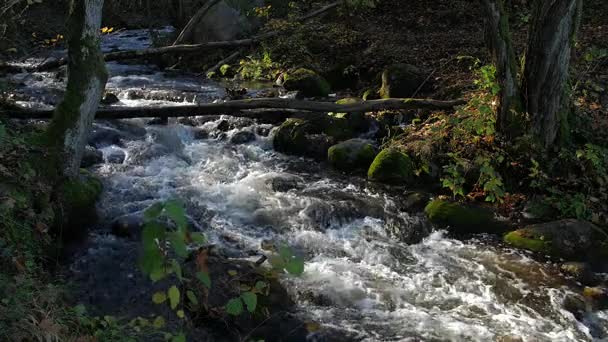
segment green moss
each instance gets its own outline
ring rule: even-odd
[[[348,171],[360,169],[367,169],[373,161],[376,155],[375,149],[371,144],[359,139],[353,139],[333,146],[328,151],[328,162],[335,168],[344,171]]]
[[[461,233],[470,233],[497,232],[502,230],[502,225],[495,221],[492,212],[481,208],[469,207],[461,205],[457,203],[436,199],[427,204],[424,210],[427,216],[432,223],[443,228],[450,228],[454,231]]]
[[[322,77],[312,70],[301,68],[285,75],[285,81],[283,85],[287,90],[294,91],[296,90],[301,92],[303,96],[310,97],[318,96],[323,97],[327,96],[331,90],[329,83]]]
[[[58,215],[56,224],[65,229],[70,233],[82,233],[86,227],[94,223],[97,218],[95,205],[103,189],[101,181],[85,170],[81,170],[80,177],[73,179],[66,180],[61,186],[61,203],[58,211],[62,215]]]
[[[551,254],[551,241],[545,241],[542,236],[533,236],[529,235],[526,231],[522,230],[517,230],[509,233],[505,235],[504,240],[505,242],[514,247],[528,250],[540,253]]]
[[[390,183],[403,184],[411,181],[414,176],[414,166],[409,156],[393,148],[388,148],[380,152],[375,158],[368,171],[368,179],[374,181],[386,183]]]

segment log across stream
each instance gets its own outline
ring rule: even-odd
[[[223,116],[193,118],[187,126],[171,119],[168,126],[149,125],[146,119],[98,120],[89,143],[102,152],[104,160],[89,169],[103,180],[105,190],[99,203],[101,223],[91,228],[90,238],[69,267],[68,279],[74,283],[79,300],[101,313],[123,316],[142,312],[142,303],[149,303],[148,283],[137,269],[137,241],[110,235],[110,227],[114,220],[125,215],[136,215],[155,202],[176,197],[185,200],[189,218],[229,257],[257,260],[261,242],[286,242],[307,259],[303,277],[282,277],[281,281],[296,304],[296,315],[304,321],[319,323],[320,328],[314,336],[331,340],[325,333],[329,330],[343,340],[384,341],[426,340],[443,341],[502,341],[522,339],[526,341],[589,341],[608,336],[608,312],[588,310],[578,319],[564,308],[563,301],[576,294],[571,284],[550,265],[535,261],[525,254],[507,248],[484,235],[459,241],[429,225],[422,213],[402,211],[401,195],[405,189],[388,189],[366,182],[363,177],[343,175],[311,160],[283,155],[273,150],[271,132],[274,126],[251,119]],[[127,111],[155,107],[181,115],[195,108],[221,108],[210,102],[225,95],[222,85],[185,74],[171,75],[147,66],[110,63],[109,91],[118,95],[120,102],[114,110]],[[41,73],[34,75],[18,75],[21,106],[51,110],[63,85],[52,73]],[[193,103],[175,103],[168,100],[134,98],[128,94],[135,89],[151,93],[179,93],[196,94]],[[428,232],[420,242],[408,246],[390,234],[397,229],[403,232]],[[264,100],[238,102],[233,109],[243,110],[252,103],[268,103]],[[145,36],[146,31],[124,32],[130,36],[125,42]],[[346,110],[331,103],[321,103],[323,110]],[[248,131],[250,139],[245,142],[231,138]],[[312,103],[281,101],[272,103],[296,103],[299,110]]]

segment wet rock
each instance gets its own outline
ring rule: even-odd
[[[350,138],[354,134],[346,119],[333,118],[328,116],[321,116],[307,120],[291,118],[285,121],[278,129],[274,137],[273,143],[275,150],[288,154],[310,157],[319,160],[327,160],[327,150],[337,142]]]
[[[87,168],[97,164],[103,163],[103,153],[95,148],[87,145],[85,148],[81,163],[81,167],[83,168]]]
[[[120,100],[115,94],[111,93],[106,93],[100,103],[104,105],[111,105],[120,102]]]
[[[608,309],[608,288],[604,287],[585,287],[583,291],[583,296],[589,300],[590,300],[593,306],[597,310],[603,310]]]
[[[134,239],[138,239],[140,237],[144,224],[144,220],[142,216],[135,214],[128,215],[122,216],[114,220],[111,225],[111,230],[113,234],[119,237]]]
[[[424,211],[431,222],[441,228],[446,228],[455,233],[467,234],[468,233],[502,233],[505,229],[504,224],[500,223],[495,220],[492,212],[483,208],[463,205],[463,204],[436,199],[432,201],[425,207]]]
[[[351,139],[328,148],[328,162],[335,168],[344,171],[351,171],[359,169],[367,170],[373,161],[376,155],[375,148],[371,145],[369,141],[361,139]]]
[[[122,140],[128,138],[125,134],[117,130],[112,128],[102,127],[94,127],[90,136],[88,140],[88,144],[98,148],[111,145],[115,145],[122,146]]]
[[[204,140],[209,138],[209,132],[206,130],[201,128],[197,128],[193,130],[193,138],[196,140]]]
[[[267,127],[258,126],[257,128],[256,126],[256,134],[260,135],[258,136],[267,137],[270,133],[271,129]]]
[[[591,268],[588,264],[580,262],[567,262],[561,265],[560,270],[566,275],[572,278],[578,282],[587,285],[592,284],[597,280]]]
[[[232,129],[233,128],[228,120],[221,120],[218,124],[216,129],[222,132],[226,132]]]
[[[409,212],[420,212],[424,210],[425,206],[429,203],[430,197],[431,197],[429,193],[418,191],[412,191],[404,193],[403,199],[402,205],[402,210]]]
[[[114,164],[123,164],[126,158],[126,155],[124,151],[120,149],[113,149],[106,155],[106,159],[107,163]]]
[[[284,77],[283,87],[289,91],[299,91],[304,97],[326,97],[331,91],[329,83],[322,77],[312,70],[301,68],[285,74]]]
[[[425,80],[427,73],[412,65],[406,64],[396,64],[386,68],[382,74],[382,86],[380,90],[380,94],[382,98],[406,98],[411,97]]]
[[[267,182],[271,187],[273,191],[278,192],[287,192],[293,189],[301,189],[303,186],[303,181],[300,177],[293,175],[286,174],[284,175],[280,175],[268,180]]]
[[[255,133],[248,131],[241,131],[236,133],[231,137],[230,142],[233,144],[243,144],[248,143],[252,141],[255,141],[256,137]]]
[[[572,219],[563,220],[540,224],[533,225],[508,233],[504,239],[507,243],[515,247],[524,249],[569,260],[592,260],[605,257],[607,245],[606,233],[596,226],[591,223],[584,221]]]
[[[401,152],[396,149],[388,148],[380,152],[375,158],[368,171],[368,180],[384,183],[395,184],[405,184],[412,181],[414,177],[414,167],[413,163],[407,154]]]
[[[564,299],[563,305],[564,309],[568,311],[574,315],[576,319],[581,320],[585,315],[587,311],[587,305],[584,298],[580,295],[568,294]]]

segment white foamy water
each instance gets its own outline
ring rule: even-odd
[[[299,278],[285,277],[284,283],[297,301],[299,313],[306,319],[346,331],[351,338],[371,341],[384,340],[489,341],[510,337],[520,337],[527,341],[587,341],[606,333],[606,312],[590,313],[585,323],[578,322],[573,315],[562,308],[563,298],[573,291],[546,266],[514,251],[475,240],[463,242],[449,238],[441,231],[434,232],[418,244],[406,245],[387,235],[385,228],[386,220],[394,215],[403,217],[402,223],[423,221],[420,217],[398,212],[391,197],[370,189],[360,180],[328,174],[310,161],[284,156],[273,152],[270,138],[259,137],[249,144],[233,145],[228,141],[239,129],[228,131],[225,140],[216,139],[193,141],[189,127],[175,125],[160,129],[181,139],[184,149],[136,163],[118,166],[104,165],[97,171],[104,177],[107,188],[101,206],[110,218],[144,209],[159,199],[180,198],[187,203],[189,214],[208,234],[212,242],[235,251],[235,257],[260,250],[262,240],[288,243],[306,258],[305,274]],[[272,180],[291,179],[295,185],[286,191],[273,189]],[[151,141],[145,139],[127,144],[127,151],[134,151]],[[200,126],[212,131],[220,121],[212,121]],[[255,130],[252,126],[240,130]]]
[[[121,134],[119,143],[112,139],[100,145],[106,161],[115,153],[125,153],[122,164],[105,163],[92,170],[104,180],[105,189],[99,208],[106,223],[119,216],[140,212],[157,201],[178,198],[185,202],[190,219],[227,253],[236,258],[245,258],[259,253],[262,240],[289,244],[306,259],[305,273],[299,278],[284,277],[283,282],[296,301],[298,313],[302,318],[342,332],[347,340],[384,341],[496,341],[520,338],[525,341],[599,341],[608,335],[608,312],[588,312],[581,322],[563,308],[564,297],[575,293],[552,269],[520,253],[482,240],[459,241],[449,238],[444,232],[435,231],[418,243],[408,245],[389,235],[397,227],[408,236],[430,229],[423,215],[410,215],[399,211],[396,198],[367,184],[364,180],[335,174],[313,161],[281,155],[272,150],[272,138],[256,135],[255,141],[239,145],[230,143],[231,137],[241,131],[258,132],[272,127],[227,117],[202,123],[197,128],[210,132],[210,139],[194,140],[194,128],[173,123],[167,127],[145,125],[145,120],[126,120],[121,123],[98,123],[96,129]],[[219,85],[188,75],[168,74],[146,66],[111,63],[108,87],[120,97],[119,106],[155,106],[173,104],[164,94],[173,91],[176,95],[197,94],[192,101],[209,101],[224,94]],[[46,104],[63,82],[51,74],[17,76],[24,85],[24,92]],[[104,40],[104,50],[138,48],[149,44],[144,31],[122,32]],[[136,99],[128,93],[135,90],[148,94],[159,91],[161,99]],[[107,251],[101,246],[91,248],[92,257],[101,258]],[[217,130],[223,119],[232,126],[225,134]],[[112,249],[122,249],[120,242],[112,238]]]

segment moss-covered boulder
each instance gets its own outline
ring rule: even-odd
[[[321,76],[311,70],[303,68],[299,68],[294,71],[286,73],[284,77],[283,87],[289,91],[299,91],[304,97],[325,97],[330,93],[331,89],[329,83]]]
[[[424,72],[417,67],[407,64],[397,64],[387,67],[382,74],[382,86],[379,92],[382,98],[406,98],[412,96],[424,81],[426,77]]]
[[[427,204],[424,210],[426,215],[433,224],[442,228],[447,228],[452,232],[465,234],[470,233],[498,233],[504,231],[504,225],[496,221],[492,212],[483,208],[463,205],[459,203],[436,199]]]
[[[64,228],[70,233],[81,234],[85,232],[87,227],[95,223],[97,219],[96,203],[103,189],[101,181],[87,171],[81,170],[79,178],[66,180],[61,186],[60,194],[61,198],[60,203],[61,208],[57,208],[56,213],[56,218],[61,221],[55,223]],[[65,237],[70,238],[70,236]]]
[[[531,225],[524,228],[513,231],[505,235],[504,241],[512,246],[568,260],[593,260],[603,257],[608,235],[598,227],[589,222],[572,219],[563,220],[540,224]]]
[[[375,148],[371,145],[369,141],[361,139],[351,139],[328,148],[328,160],[331,165],[338,170],[347,171],[358,170],[362,169],[367,170],[373,161],[376,155]]]
[[[412,181],[414,177],[414,165],[409,156],[406,154],[394,148],[388,148],[381,151],[375,158],[368,170],[368,180],[384,183],[395,184],[404,184]]]
[[[351,138],[355,134],[347,119],[328,116],[322,116],[306,120],[293,118],[286,120],[278,129],[274,137],[273,144],[276,151],[294,155],[309,157],[319,160],[326,160],[327,156],[327,152],[330,147],[338,142]]]

